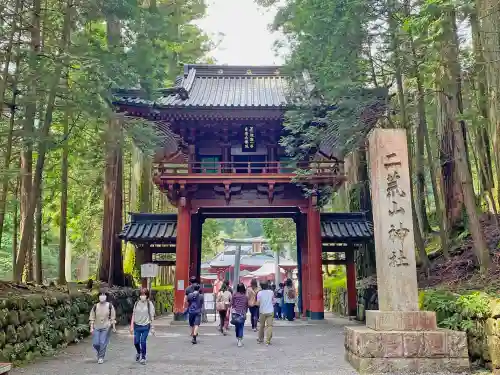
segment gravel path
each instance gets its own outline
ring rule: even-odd
[[[55,358],[39,361],[35,364],[13,370],[11,375],[111,375],[146,374],[150,375],[171,374],[176,375],[201,374],[251,374],[268,375],[299,374],[317,375],[324,374],[349,375],[357,373],[344,361],[343,326],[327,324],[311,325],[298,325],[294,327],[274,327],[273,345],[267,347],[256,343],[257,334],[246,328],[243,348],[237,348],[233,330],[225,337],[217,333],[213,326],[201,327],[198,345],[192,345],[188,336],[188,327],[166,325],[157,328],[157,335],[148,339],[148,363],[144,366],[134,363],[135,350],[128,332],[122,329],[112,337],[105,364],[100,365],[96,364],[95,355],[88,340],[69,347]]]
[[[133,374],[162,375],[166,374],[173,375],[255,374],[264,375],[353,375],[357,374],[344,359],[344,325],[349,324],[348,320],[336,319],[330,320],[330,324],[308,324],[298,321],[292,324],[280,321],[274,329],[273,345],[267,347],[256,342],[257,335],[248,328],[245,328],[244,348],[237,348],[233,328],[226,338],[218,333],[213,323],[201,327],[198,345],[191,344],[187,326],[171,326],[168,320],[157,321],[157,334],[148,340],[148,363],[144,366],[134,362],[135,350],[132,344],[132,339],[127,330],[121,329],[112,338],[104,364],[98,365],[89,340],[69,347],[56,357],[39,361],[35,364],[13,370],[10,375],[129,375]]]

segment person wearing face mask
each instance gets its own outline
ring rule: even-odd
[[[142,288],[140,292],[140,296],[134,307],[131,320],[130,331],[134,336],[134,345],[136,349],[136,361],[142,364],[146,364],[146,343],[149,332],[154,333],[153,320],[154,322],[155,310],[154,305],[149,298],[150,293],[148,289]]]
[[[94,305],[90,313],[89,321],[90,323],[90,331],[92,335],[92,340],[93,346],[97,353],[98,364],[103,363],[109,341],[110,331],[116,332],[116,313],[113,304],[107,301],[107,295],[103,290],[99,294],[99,302]]]

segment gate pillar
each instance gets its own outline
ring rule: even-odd
[[[308,245],[307,227],[307,223],[305,215],[300,215],[298,222],[298,232],[300,232],[300,237],[299,235],[301,258],[300,256],[301,264],[301,272],[302,296],[301,301],[302,299],[303,318],[310,317],[310,307],[309,268],[308,253],[307,249]]]
[[[177,227],[176,250],[176,266],[174,304],[174,320],[184,320],[184,302],[185,290],[188,284],[190,268],[190,260],[191,220],[190,205],[188,200],[182,197],[178,205]]]
[[[200,245],[199,241],[201,229],[201,222],[198,214],[193,214],[195,215],[191,215],[190,246],[190,267],[189,275],[192,276],[200,277],[199,270],[199,265],[201,257],[200,256]]]
[[[309,307],[310,309],[310,320],[320,320],[324,319],[323,281],[322,268],[322,241],[321,236],[320,213],[317,207],[313,206],[312,198],[309,204],[307,216],[308,252],[309,284],[308,291],[310,295]]]
[[[346,253],[346,271],[347,293],[347,308],[348,316],[357,316],[357,300],[356,277],[356,271],[354,259],[354,248],[350,248]]]

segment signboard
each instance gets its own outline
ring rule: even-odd
[[[183,291],[185,289],[184,286],[184,280],[178,280],[177,283],[177,290],[179,291]]]
[[[243,138],[242,151],[245,152],[254,152],[257,150],[256,141],[255,126],[253,125],[247,125],[243,126]]]
[[[158,272],[158,265],[153,263],[147,263],[141,265],[141,277],[144,278],[153,278],[157,276]]]

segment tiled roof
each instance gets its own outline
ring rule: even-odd
[[[132,242],[169,243],[175,243],[177,232],[177,214],[161,214],[131,213],[131,221],[125,225],[123,231],[118,235],[122,240]],[[323,213],[321,216],[321,234],[323,242],[364,242],[371,241],[373,237],[373,225],[371,221],[367,219],[365,213]],[[266,254],[247,254],[243,253],[240,264],[250,266],[260,266],[273,257]],[[209,262],[210,266],[229,266],[233,264],[235,255],[233,251],[229,251],[218,254],[213,260]]]
[[[365,213],[325,213],[321,215],[321,234],[323,242],[348,242],[367,242],[372,240],[373,236],[373,223],[367,219]]]
[[[150,106],[158,108],[199,108],[203,109],[214,108],[252,108],[283,109],[291,104],[289,100],[289,77],[282,74],[280,66],[235,66],[213,65],[194,65],[184,65],[184,74],[176,82],[176,87],[162,90],[162,95],[155,102],[142,99],[139,90],[120,90],[116,92],[115,103],[136,106]]]
[[[119,234],[119,238],[125,241],[131,242],[168,243],[175,243],[177,232],[177,219],[175,214],[155,214],[131,213],[131,221],[125,225],[123,231]]]

